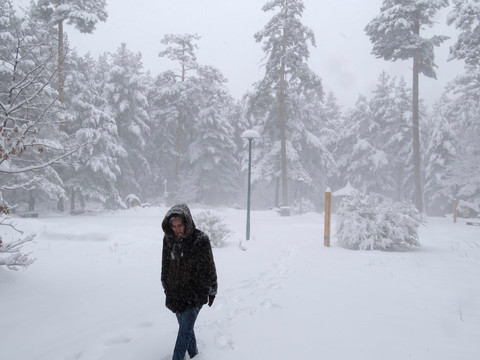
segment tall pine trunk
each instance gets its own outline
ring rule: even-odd
[[[184,116],[182,111],[181,111],[178,116],[178,120],[176,136],[175,147],[176,159],[175,174],[176,188],[178,188],[180,179],[181,162],[182,142],[182,131],[184,120]]]
[[[423,200],[421,184],[421,174],[420,151],[419,126],[419,56],[415,55],[413,58],[413,85],[412,108],[413,153],[415,189],[415,202],[417,210],[421,213],[423,212]],[[415,24],[415,33],[419,36],[420,30],[419,20],[417,20]]]
[[[282,57],[280,69],[279,100],[279,128],[280,132],[281,154],[281,167],[282,189],[282,206],[288,206],[288,189],[287,162],[286,139],[286,107],[285,103],[286,89],[286,66],[285,62],[286,44],[286,32],[283,28],[282,49]]]
[[[63,51],[64,45],[64,38],[63,25],[63,21],[58,22],[58,92],[59,100],[63,105],[64,99],[64,57]]]
[[[64,45],[64,41],[63,22],[61,19],[58,23],[58,43],[57,54],[58,58],[57,62],[58,70],[58,84],[57,82],[58,99],[62,105],[64,102],[64,57],[63,53]],[[57,204],[57,210],[64,211],[64,201],[63,197],[59,197]],[[59,125],[59,131],[65,131],[65,125],[62,120]],[[60,6],[62,4],[62,0],[57,0],[57,6]]]
[[[181,167],[182,142],[182,132],[184,124],[184,114],[181,109],[178,116],[178,120],[175,145],[176,160],[175,171],[175,189],[178,190],[179,186]],[[182,84],[186,79],[186,67],[184,63],[182,65],[181,80]],[[183,49],[183,54],[185,54],[185,45]]]

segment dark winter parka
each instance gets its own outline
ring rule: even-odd
[[[166,307],[175,313],[184,311],[190,308],[199,307],[207,303],[209,295],[216,295],[217,289],[217,275],[212,250],[208,236],[196,228],[187,204],[174,205],[166,214],[161,226],[165,234],[163,240],[161,279],[166,297]],[[170,221],[172,217],[180,217],[185,227],[184,236],[180,239],[176,238],[171,227]]]

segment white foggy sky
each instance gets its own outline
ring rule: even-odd
[[[70,44],[82,55],[88,52],[96,56],[106,51],[114,52],[123,41],[130,50],[142,53],[144,67],[154,75],[173,67],[171,63],[158,57],[161,46],[160,40],[166,33],[198,33],[201,37],[197,57],[200,64],[216,66],[229,81],[227,85],[235,98],[239,98],[248,90],[252,89],[252,84],[262,78],[264,70],[260,66],[263,56],[262,45],[255,42],[253,35],[263,28],[273,13],[260,10],[267,0],[116,0],[107,0],[109,17],[106,23],[100,23],[93,34],[82,34],[72,28],[67,28]],[[370,96],[370,91],[375,87],[379,73],[384,70],[394,75],[403,75],[410,86],[411,80],[411,61],[389,62],[375,58],[371,53],[372,46],[363,28],[379,11],[383,0],[304,0],[305,8],[302,23],[313,30],[318,46],[310,48],[309,66],[322,78],[325,91],[333,91],[342,106],[353,106],[360,93]],[[439,97],[445,84],[464,68],[460,62],[447,62],[448,48],[452,43],[452,38],[436,51],[437,81],[420,76],[421,96],[430,105]],[[438,25],[432,30],[437,34],[454,34],[454,29],[445,25],[447,9],[437,15]]]

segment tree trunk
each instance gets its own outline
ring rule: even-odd
[[[65,211],[64,210],[64,200],[63,196],[59,198],[57,202],[57,210],[61,212]]]
[[[59,100],[62,104],[64,101],[64,93],[63,89],[64,85],[64,55],[63,51],[64,49],[64,37],[63,24],[63,20],[58,21],[58,50],[57,48],[58,56],[58,84],[57,88],[59,96]],[[57,7],[63,4],[63,0],[57,0]]]
[[[175,147],[176,158],[175,173],[175,190],[178,190],[180,178],[181,165],[182,143],[182,131],[184,124],[184,116],[183,109],[179,111],[176,136]],[[181,77],[181,83],[185,82],[186,76],[186,69],[185,64],[182,64]],[[185,54],[185,48],[183,52]]]
[[[178,190],[179,183],[180,179],[181,157],[182,149],[182,131],[184,119],[184,116],[182,112],[179,113],[178,120],[176,138],[175,146],[176,160],[175,176],[176,184],[176,190]]]
[[[278,208],[279,206],[279,195],[280,181],[280,177],[277,176],[275,179],[275,207]]]
[[[71,196],[70,201],[71,199],[70,207],[70,211],[73,212],[75,211],[75,193],[76,193],[74,188],[72,186],[71,191]]]
[[[33,190],[29,191],[28,212],[29,211],[35,211],[35,198]]]
[[[84,210],[85,210],[85,199],[82,192],[80,192],[82,191],[78,192],[79,200],[81,209]]]
[[[423,200],[421,184],[421,174],[420,151],[419,124],[419,59],[416,54],[413,59],[413,86],[412,109],[413,152],[414,171],[415,189],[415,204],[417,209],[421,214],[423,211]],[[415,31],[417,35],[419,35],[420,29],[419,21],[415,25]]]
[[[285,62],[286,42],[286,33],[284,28],[283,32],[282,45],[282,52],[283,56],[281,62],[280,71],[279,98],[279,128],[280,132],[281,154],[281,167],[282,189],[282,206],[288,206],[288,189],[287,162],[286,139],[286,108],[285,104],[286,88],[286,66]]]
[[[59,100],[62,104],[64,101],[64,56],[63,52],[64,44],[63,21],[58,22],[58,85],[57,87],[59,96]]]
[[[59,102],[62,104],[64,103],[64,77],[65,79],[64,70],[64,39],[63,20],[58,22],[58,46],[57,51],[58,61],[57,59],[58,65],[58,81],[57,85],[58,97]],[[66,129],[64,121],[61,121],[59,125],[59,131],[65,131]],[[62,4],[63,0],[57,0],[57,6],[60,6]]]

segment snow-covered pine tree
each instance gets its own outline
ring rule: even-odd
[[[62,103],[64,99],[63,89],[65,77],[64,70],[64,60],[65,56],[64,47],[64,23],[72,25],[82,33],[92,33],[95,29],[97,23],[101,21],[105,22],[108,15],[106,11],[106,0],[37,0],[34,10],[43,20],[48,22],[53,26],[57,27],[58,37],[58,57],[57,61],[58,69],[58,78],[57,89],[59,93],[59,99]]]
[[[110,54],[110,68],[106,75],[102,96],[107,100],[109,108],[115,119],[119,139],[118,144],[126,150],[127,156],[116,159],[120,167],[121,175],[117,180],[117,188],[122,198],[132,193],[144,198],[147,194],[152,193],[150,177],[150,166],[145,153],[146,145],[149,140],[150,122],[147,110],[149,106],[148,101],[148,79],[144,72],[140,53],[134,53],[126,48],[126,44],[122,43],[115,53]]]
[[[412,158],[411,111],[411,93],[402,77],[398,82],[384,71],[379,75],[377,86],[370,101],[370,107],[374,121],[378,126],[377,130],[371,134],[372,143],[386,154],[387,163],[383,169],[383,185],[376,191],[397,201],[408,199],[414,199],[413,165]]]
[[[390,166],[395,186],[393,194],[393,200],[400,201],[409,199],[413,201],[415,198],[415,185],[413,159],[412,128],[411,130],[412,118],[412,92],[405,81],[401,76],[396,85],[394,91],[394,98],[395,124],[392,124],[392,137],[388,143],[388,153],[391,158]]]
[[[328,167],[327,172],[328,186],[332,189],[338,189],[345,186],[347,180],[344,174],[340,173],[339,159],[344,151],[340,144],[343,138],[341,130],[344,125],[345,112],[346,110],[339,105],[336,97],[331,91],[327,95],[324,106],[325,117],[328,125],[327,129],[333,129],[330,139],[331,141],[327,147],[333,158],[334,162],[332,166]]]
[[[162,117],[165,121],[167,126],[170,127],[174,124],[174,133],[168,134],[174,141],[174,148],[170,150],[175,159],[175,166],[174,177],[168,179],[169,183],[175,184],[170,188],[175,192],[178,188],[183,172],[184,168],[183,164],[189,164],[188,160],[185,155],[187,150],[186,144],[190,143],[195,120],[198,113],[198,107],[199,91],[197,70],[199,65],[197,61],[195,52],[198,47],[196,43],[201,37],[196,34],[167,34],[161,41],[165,48],[159,54],[160,57],[166,57],[175,63],[178,67],[176,71],[170,70],[160,75],[163,84],[156,83],[161,87],[160,91],[163,104],[166,107]]]
[[[383,187],[385,181],[384,176],[385,172],[384,170],[388,163],[388,159],[380,144],[373,142],[372,135],[379,131],[379,125],[374,120],[368,99],[364,96],[360,95],[356,103],[354,108],[347,112],[343,120],[343,124],[339,132],[341,136],[337,144],[336,158],[340,173],[345,175],[343,186],[349,181],[354,188],[361,189],[364,193],[376,192]]]
[[[239,165],[235,156],[234,130],[231,124],[231,110],[234,102],[225,86],[226,79],[218,70],[210,66],[199,66],[198,71],[198,79],[201,97],[199,101],[199,113],[194,125],[192,141],[188,148],[189,165],[187,178],[189,183],[194,186],[195,197],[194,201],[208,204],[223,205],[231,204],[237,199],[239,190]],[[182,186],[182,191],[187,191],[186,186]]]
[[[438,46],[445,41],[448,37],[436,35],[430,38],[420,37],[420,30],[426,26],[431,27],[433,23],[433,17],[440,8],[448,6],[448,0],[383,0],[380,13],[364,28],[373,45],[372,53],[377,57],[393,61],[400,60],[413,59],[412,111],[413,145],[413,158],[415,177],[415,192],[416,206],[419,211],[423,212],[423,198],[421,180],[420,128],[419,99],[419,73],[431,78],[436,78],[434,48]]]
[[[459,76],[450,83],[447,88],[447,96],[451,99],[443,112],[448,118],[449,125],[455,134],[456,143],[455,150],[455,158],[446,168],[446,175],[443,184],[443,193],[447,192],[454,197],[476,203],[480,203],[480,106],[480,101],[478,95],[480,88],[480,72],[478,66],[471,65],[466,67],[466,73]]]
[[[173,188],[175,181],[174,172],[176,161],[175,145],[176,121],[175,117],[176,111],[174,104],[176,100],[170,91],[175,85],[176,81],[172,71],[168,71],[160,74],[153,79],[150,85],[148,93],[148,100],[149,106],[148,111],[151,122],[150,141],[147,145],[147,155],[151,168],[151,179],[156,189],[162,189],[157,192],[156,196],[162,198],[163,201],[167,200],[168,194]]]
[[[480,8],[478,0],[452,0],[453,4],[453,7],[447,18],[447,22],[449,25],[454,24],[459,33],[454,45],[451,46],[450,51],[451,59],[464,60],[467,65],[476,66],[480,66],[480,57],[477,55],[480,47]]]
[[[371,131],[364,136],[369,136],[369,142],[384,153],[386,162],[382,167],[377,169],[376,173],[378,177],[378,188],[370,190],[388,196],[393,197],[396,188],[394,175],[391,164],[397,155],[396,149],[394,143],[399,135],[397,122],[401,120],[396,117],[394,93],[396,79],[391,77],[384,70],[379,75],[376,88],[373,91],[373,95],[369,102],[369,107],[373,117],[372,120]]]
[[[326,112],[326,106],[318,96],[317,90],[306,90],[300,94],[293,94],[288,98],[293,99],[291,112],[293,121],[289,127],[291,131],[291,137],[288,142],[291,146],[289,153],[289,178],[297,180],[297,186],[302,188],[301,195],[298,190],[296,196],[306,196],[309,200],[318,205],[322,198],[325,190],[329,185],[328,174],[330,170],[336,166],[331,149],[338,136],[335,130],[334,119],[327,117],[333,115]],[[334,99],[330,93],[328,105],[334,107]],[[298,156],[297,160],[293,156]]]
[[[465,73],[458,76],[447,86],[446,95],[450,100],[445,109],[448,118],[449,126],[455,134],[457,140],[454,152],[456,157],[446,167],[446,173],[441,193],[476,203],[480,203],[480,120],[480,104],[478,96],[480,89],[479,83],[480,77],[480,59],[478,55],[480,50],[480,7],[477,0],[453,0],[453,7],[447,18],[447,23],[454,26],[460,32],[455,42],[450,48],[450,59],[465,60]]]
[[[76,153],[72,155],[71,164],[66,175],[65,184],[70,191],[71,211],[75,210],[76,200],[83,201],[93,201],[105,205],[108,201],[118,204],[122,202],[116,187],[117,180],[120,175],[120,169],[118,159],[127,157],[127,152],[119,143],[117,127],[115,120],[110,108],[100,92],[100,85],[97,80],[98,63],[88,55],[82,58],[73,52],[66,61],[68,68],[65,87],[65,102],[70,114],[70,120],[66,126],[66,130],[72,138],[86,145]]]
[[[256,125],[260,125],[262,137],[262,150],[255,153],[263,160],[254,162],[256,168],[254,172],[261,174],[266,178],[275,179],[280,174],[281,180],[282,195],[281,199],[282,205],[289,206],[288,187],[289,178],[296,182],[298,174],[304,170],[290,171],[291,167],[301,161],[298,151],[294,146],[293,139],[301,135],[292,133],[301,126],[302,118],[296,117],[301,114],[299,102],[307,97],[316,102],[322,101],[323,92],[320,79],[308,66],[307,62],[309,55],[308,43],[315,45],[315,38],[313,32],[300,21],[304,10],[303,0],[273,0],[267,2],[261,9],[266,12],[273,11],[274,15],[263,29],[255,34],[255,41],[263,43],[263,50],[266,54],[265,73],[263,79],[256,83],[254,93],[250,95],[249,114],[256,117]],[[319,143],[317,139],[312,139],[311,143]],[[307,131],[307,125],[303,129]]]
[[[337,209],[337,226],[335,236],[340,246],[354,250],[400,250],[414,246],[420,246],[418,228],[422,223],[421,216],[412,203],[406,201],[394,202],[375,193],[363,194],[357,191],[343,199]]]
[[[428,214],[433,215],[443,215],[450,212],[453,198],[457,197],[458,186],[446,186],[448,167],[454,163],[457,155],[458,139],[453,127],[449,114],[449,105],[451,100],[445,93],[440,100],[434,106],[433,112],[429,118],[429,133],[426,154],[426,160],[425,203]]]

